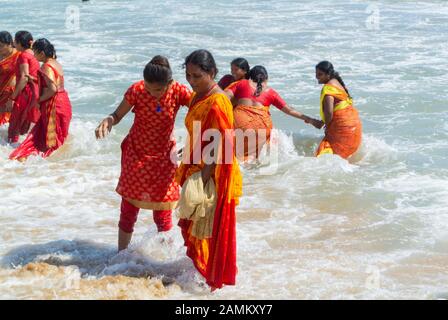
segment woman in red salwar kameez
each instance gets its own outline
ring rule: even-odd
[[[20,53],[14,48],[11,34],[5,30],[0,33],[0,126],[8,124],[12,108],[12,103],[11,96],[15,87],[15,70],[18,57]]]
[[[159,232],[169,231],[172,227],[172,210],[176,205],[179,198],[179,186],[174,179],[177,167],[176,156],[176,143],[173,133],[176,114],[181,106],[187,106],[190,98],[191,92],[186,86],[172,80],[172,73],[168,60],[161,56],[155,56],[146,66],[143,73],[144,79],[132,85],[127,91],[121,103],[113,114],[103,120],[96,130],[97,139],[105,137],[111,129],[115,125],[131,110],[135,113],[134,122],[129,133],[122,143],[121,174],[116,190],[122,197],[119,228],[118,251],[126,249],[130,242],[140,208],[153,210],[153,218]]]
[[[39,103],[41,116],[26,138],[17,149],[11,153],[10,159],[15,160],[23,161],[31,155],[36,155],[40,154],[44,158],[49,156],[57,149],[62,146],[68,135],[69,126],[72,116],[72,107],[67,93],[64,88],[64,76],[62,67],[56,59],[56,52],[53,45],[46,39],[38,39],[33,46],[33,50],[36,58],[43,64],[38,74],[38,80],[40,91]],[[35,81],[33,78],[29,81]]]
[[[17,143],[20,135],[26,134],[29,130],[31,122],[36,123],[39,115],[36,107],[39,96],[39,90],[37,82],[38,72],[40,66],[31,49],[33,38],[29,32],[25,31],[18,31],[15,36],[14,44],[17,50],[21,52],[16,65],[16,84],[15,89],[11,97],[14,101],[10,119],[10,124],[8,130],[8,143]]]

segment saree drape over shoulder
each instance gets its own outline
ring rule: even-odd
[[[327,84],[322,88],[320,102],[320,114],[323,121],[325,121],[325,117],[323,107],[325,96],[329,95],[335,98],[335,103],[332,120],[326,127],[325,136],[321,142],[316,152],[316,156],[319,156],[323,154],[336,154],[346,159],[355,153],[358,149],[361,143],[362,135],[362,125],[357,111],[353,104],[352,100],[344,90]]]
[[[43,65],[38,75],[39,79],[39,87],[42,90],[48,86],[49,81],[53,82],[57,88],[57,92],[49,99],[40,103],[40,117],[36,124],[25,139],[18,148],[11,152],[10,159],[25,159],[31,155],[36,155],[40,154],[44,158],[49,156],[56,150],[63,145],[68,135],[70,122],[72,117],[72,107],[67,93],[64,88],[64,79],[53,66],[47,63]]]
[[[11,113],[5,111],[6,104],[9,99],[14,91],[15,85],[15,77],[16,65],[20,52],[16,51],[10,56],[0,61],[0,126],[5,124],[9,122],[10,117]]]
[[[209,147],[208,141],[204,142],[201,138],[208,129],[219,133],[217,157],[216,166],[211,178],[214,182],[216,189],[215,206],[211,236],[202,237],[193,232],[193,220],[181,218],[179,222],[187,251],[187,255],[192,259],[195,266],[202,276],[204,276],[208,285],[213,288],[220,288],[224,285],[234,285],[237,272],[236,253],[236,223],[235,208],[242,193],[242,178],[237,160],[235,156],[235,150],[233,132],[233,107],[227,96],[222,93],[214,93],[192,104],[185,120],[189,136],[182,163],[177,171],[176,178],[180,185],[184,186],[187,179],[203,169],[205,165],[203,159],[195,162],[195,153],[199,151],[200,155]],[[199,125],[201,137],[194,137],[194,127]]]

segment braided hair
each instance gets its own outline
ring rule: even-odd
[[[258,97],[261,93],[263,88],[262,87],[262,83],[267,80],[268,80],[268,74],[266,68],[260,65],[257,65],[252,68],[249,72],[249,78],[257,84],[257,88],[254,94],[254,96]]]
[[[347,93],[349,97],[351,97],[349,92],[343,80],[339,74],[339,73],[335,71],[332,63],[328,61],[321,61],[323,62],[319,62],[316,66],[316,68],[330,76],[330,79],[336,79],[343,87]]]

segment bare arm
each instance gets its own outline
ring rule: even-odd
[[[325,95],[323,108],[325,119],[325,125],[328,125],[331,121],[333,117],[334,101],[334,97],[327,95],[326,97]]]
[[[234,93],[230,90],[225,90],[224,92],[232,103],[233,106],[235,107],[235,106],[237,102],[238,101],[235,101]]]
[[[41,102],[45,101],[49,99],[55,95],[57,91],[57,88],[55,84],[51,81],[47,81],[47,87],[44,89],[42,94],[39,99],[39,102]]]
[[[207,163],[201,171],[202,181],[203,179],[203,184],[206,185],[210,178],[216,167],[216,163],[215,163],[207,165]]]
[[[234,99],[234,95],[232,91],[230,90],[226,90],[224,91],[227,96],[230,100]]]
[[[294,109],[288,105],[286,105],[280,110],[284,112],[284,113],[294,117],[302,120],[306,123],[310,124],[319,129],[323,126],[323,123],[322,122],[318,120],[305,115],[302,113]]]
[[[101,139],[107,136],[107,134],[111,131],[112,127],[113,126],[119,123],[124,116],[131,110],[132,106],[128,103],[126,99],[123,99],[122,101],[115,111],[110,115],[101,121],[101,122],[95,131],[96,137],[97,139]]]
[[[304,121],[308,123],[311,118],[298,111],[294,109],[288,105],[286,105],[281,109],[280,110],[286,114],[294,117]]]
[[[18,79],[16,79],[16,86],[14,92],[11,97],[13,99],[15,99],[25,87],[28,81],[29,73],[29,65],[27,64],[22,64],[19,66],[20,74],[20,78]]]

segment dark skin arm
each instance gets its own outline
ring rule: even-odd
[[[311,119],[310,123],[315,127],[320,130],[324,125],[328,126],[330,122],[331,122],[333,117],[334,103],[334,98],[331,96],[325,96],[323,103],[323,109],[324,113],[325,121],[315,119]]]
[[[309,123],[310,118],[302,113],[298,111],[297,111],[288,105],[286,105],[280,110],[286,114],[304,121],[307,123]]]
[[[16,80],[16,86],[14,92],[11,97],[13,99],[15,99],[25,87],[28,81],[29,73],[29,65],[27,64],[23,64],[19,66],[20,74],[20,79]]]
[[[333,117],[334,103],[334,97],[327,95],[324,99],[323,108],[325,119],[325,125],[328,126],[328,125],[331,121]]]
[[[204,167],[201,171],[202,181],[203,179],[203,183],[205,186],[210,179],[216,167],[216,163],[212,163],[214,164],[205,165]]]
[[[115,111],[116,119],[111,115],[110,115],[104,119],[102,121],[97,128],[96,127],[95,134],[97,139],[101,139],[107,136],[107,134],[111,131],[112,127],[113,126],[119,123],[124,116],[132,109],[132,106],[128,103],[126,99],[123,99],[122,101]]]
[[[41,102],[45,101],[49,99],[55,95],[57,91],[57,88],[54,82],[52,81],[47,81],[47,87],[44,89],[42,94],[39,99],[39,102]]]

